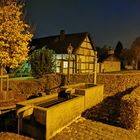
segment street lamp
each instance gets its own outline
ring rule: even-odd
[[[72,43],[70,43],[67,49],[68,55],[68,65],[67,78],[67,83],[69,86],[70,78],[70,61],[73,49],[72,45],[70,44]]]

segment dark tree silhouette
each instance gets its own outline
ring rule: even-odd
[[[103,47],[96,47],[98,53],[97,53],[99,60],[100,61],[104,60],[108,55],[108,51],[109,47],[108,48],[105,44]]]
[[[121,65],[122,63],[121,67],[122,65],[122,69],[124,69],[125,65],[132,65],[132,63],[134,59],[134,55],[132,51],[130,51],[132,50],[128,48],[124,48],[124,50],[123,48],[120,55]]]
[[[114,53],[115,53],[115,57],[116,55],[119,59],[120,57],[120,55],[123,49],[123,46],[121,42],[119,40],[117,44],[118,45],[116,45]]]
[[[135,40],[135,42],[134,40],[130,48],[132,52],[134,57],[135,65],[136,69],[140,69],[140,37],[137,37]]]
[[[135,39],[135,42],[134,40],[131,46],[131,48],[130,48],[133,53],[135,57],[135,60],[140,60],[140,37],[139,37]]]

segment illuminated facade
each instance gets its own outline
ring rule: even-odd
[[[95,66],[96,50],[94,46],[91,38],[89,33],[85,32],[83,33],[65,34],[63,30],[62,32],[61,30],[60,35],[47,37],[36,39],[33,40],[31,46],[35,47],[32,50],[42,48],[44,45],[47,48],[54,50],[56,54],[56,72],[59,73],[67,74],[68,66],[68,60],[69,56],[67,50],[67,49],[70,43],[71,44],[73,48],[72,55],[71,55],[69,68],[70,74],[79,73],[93,73],[95,68]]]

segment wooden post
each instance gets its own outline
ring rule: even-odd
[[[0,92],[4,91],[3,90],[3,76],[2,78],[3,74],[3,67],[4,66],[0,65]]]
[[[8,92],[9,88],[9,75],[7,75],[7,88],[6,88]]]
[[[67,83],[69,86],[70,78],[70,56],[69,54],[68,61],[68,66],[67,79]]]
[[[2,76],[0,76],[0,91],[1,93],[3,89],[2,86],[3,88],[2,80]]]
[[[77,53],[75,56],[75,73],[77,73]]]
[[[67,49],[68,53],[68,65],[67,78],[67,85],[69,85],[70,81],[70,59],[72,54],[73,48],[71,45],[71,43],[70,43]]]
[[[61,58],[60,67],[60,73],[63,74],[64,70],[63,72],[64,66],[63,54],[62,56],[61,54]]]
[[[96,85],[97,81],[97,52],[95,51],[94,66],[94,85]]]

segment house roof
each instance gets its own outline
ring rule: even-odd
[[[91,43],[93,50],[96,50],[93,44],[90,34],[87,32],[83,32],[81,33],[65,34],[63,33],[59,35],[54,36],[42,37],[44,38],[33,39],[30,46],[32,47],[31,50],[31,52],[37,49],[39,49],[45,46],[46,46],[46,48],[52,49],[54,50],[56,54],[67,54],[67,47],[69,46],[70,42],[73,48],[73,53],[78,49],[86,37],[88,37]],[[31,46],[35,46],[34,48]]]
[[[98,62],[102,62],[100,63],[107,61],[120,61],[118,57],[117,57],[113,54],[108,55],[106,58],[100,58],[99,57]]]

